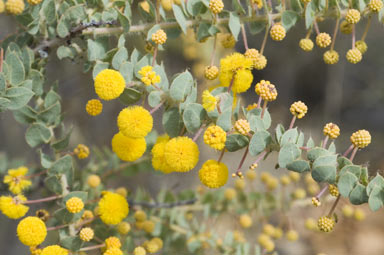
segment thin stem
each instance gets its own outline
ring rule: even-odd
[[[367,25],[366,23],[365,29],[361,38],[362,41],[365,41],[365,39],[369,30],[371,23],[372,18],[371,14],[368,18]]]
[[[156,106],[152,109],[151,109],[150,113],[151,115],[161,108],[161,107],[164,103],[164,101],[162,102]]]
[[[261,116],[261,119],[263,119],[266,108],[268,101],[265,100],[263,106],[261,114],[260,118]]]
[[[61,225],[52,227],[48,227],[47,230],[48,231],[52,231],[68,227],[70,224],[63,224],[65,225]]]
[[[244,44],[245,49],[247,50],[249,49],[248,46],[247,37],[244,24],[242,24],[241,27],[242,36]]]
[[[268,38],[269,26],[270,25],[266,25],[265,31],[266,29],[265,33],[261,47],[260,52],[260,53],[262,56],[266,45],[266,43]]]
[[[227,92],[230,93],[231,89],[233,85],[236,73],[234,73],[231,80],[230,85],[229,84]]]
[[[219,157],[218,162],[222,162],[221,161],[224,155],[225,151],[225,149],[222,149]]]
[[[336,38],[338,31],[340,20],[341,19],[337,19],[333,35],[332,40],[330,51],[331,49],[331,52],[334,48],[335,43],[336,39]]]
[[[320,198],[328,188],[328,185],[325,185],[321,190],[315,197],[318,199],[320,199]]]
[[[260,107],[262,100],[261,96],[260,95],[257,103],[257,108],[261,108],[261,105]]]
[[[328,217],[329,219],[332,215],[340,199],[341,195],[339,194],[334,203],[329,213],[328,212]]]
[[[330,137],[326,136],[325,137],[323,140],[322,144],[322,148],[325,148],[328,142],[329,138]]]
[[[0,73],[4,72],[3,71],[3,66],[4,56],[4,52],[3,48],[0,48]]]
[[[214,64],[215,57],[216,53],[217,43],[217,34],[215,34],[214,41],[213,49],[211,57],[210,66],[213,66]]]
[[[41,171],[39,172],[25,177],[25,179],[30,179],[36,177],[37,177],[44,174],[48,172],[47,168],[46,170]]]
[[[249,146],[247,146],[242,158],[236,171],[236,173],[238,176],[240,172],[240,168],[241,169],[243,165],[249,150]]]
[[[353,160],[358,150],[358,147],[355,147],[352,152],[351,156],[350,157],[350,161],[354,161]]]
[[[314,27],[317,35],[320,34],[319,28],[315,17],[313,24],[314,24]]]
[[[296,120],[296,116],[295,115],[293,116],[288,129],[292,129]]]
[[[260,154],[259,155],[253,163],[254,164],[258,164],[264,157],[267,153],[267,151],[264,151]]]
[[[350,145],[350,147],[344,152],[343,156],[346,157],[347,157],[349,153],[353,150],[354,146],[355,145]]]
[[[154,66],[156,62],[156,59],[158,51],[158,45],[156,44],[154,51],[152,63],[152,66]]]
[[[353,24],[352,33],[352,49],[356,48],[355,47],[356,33],[355,28],[355,24]]]
[[[308,29],[305,39],[306,38],[307,40],[310,36],[312,32],[312,28]]]
[[[88,251],[98,249],[106,246],[105,245],[104,243],[102,244],[91,246],[85,247],[80,249],[79,251]]]
[[[28,200],[21,203],[25,204],[32,204],[46,202],[55,200],[64,197],[61,195],[57,195],[53,196],[40,199],[32,200]]]
[[[201,134],[205,127],[205,124],[202,124],[200,128],[197,132],[193,138],[194,143],[195,142]]]
[[[160,4],[161,4],[160,0],[156,0],[156,22],[157,24],[160,23]]]

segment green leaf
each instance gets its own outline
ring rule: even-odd
[[[99,73],[103,70],[108,68],[109,67],[109,63],[104,62],[99,62],[98,60],[93,69],[93,73],[92,74],[94,80],[98,73]]]
[[[384,187],[384,179],[378,172],[377,175],[371,180],[367,186],[367,193],[370,197],[370,195],[375,188],[379,188],[379,189]]]
[[[230,109],[227,109],[219,115],[217,121],[216,120],[216,125],[220,126],[224,131],[228,132],[232,127],[231,119],[232,117],[232,109],[228,108]]]
[[[278,158],[278,163],[281,168],[285,168],[287,165],[291,163],[295,160],[301,155],[301,151],[297,145],[293,143],[286,143],[285,145],[281,147]]]
[[[51,144],[52,148],[53,148],[57,151],[61,151],[66,149],[68,146],[70,137],[72,132],[72,127],[67,134],[62,138],[58,140]]]
[[[63,199],[63,203],[65,204],[69,199],[73,197],[77,197],[81,199],[84,202],[86,202],[88,197],[88,192],[82,191],[75,191],[68,193]]]
[[[187,31],[187,21],[182,10],[181,9],[178,5],[173,4],[172,6],[174,15],[176,19],[177,22],[184,33],[185,35]]]
[[[352,163],[348,158],[341,156],[340,158],[339,156],[337,160],[338,164],[338,169],[341,169],[348,165],[352,165]]]
[[[306,29],[309,29],[312,25],[315,18],[315,14],[313,10],[313,6],[312,8],[313,3],[311,2],[309,2],[306,7],[305,14],[305,21]]]
[[[88,60],[90,61],[94,61],[104,59],[106,52],[105,48],[102,42],[98,40],[87,39],[88,56]],[[96,67],[95,65],[95,67],[94,70]]]
[[[240,32],[241,28],[241,25],[240,18],[237,13],[233,12],[230,12],[229,15],[229,24],[228,22],[229,28],[236,41],[238,40],[238,36]]]
[[[71,235],[60,240],[60,243],[62,247],[71,251],[78,251],[81,247],[83,243],[83,241],[78,237],[80,236],[72,237]]]
[[[196,103],[192,103],[188,105],[187,105],[183,113],[183,121],[188,132],[194,133],[195,132],[201,127],[202,122],[206,117],[207,115],[205,110],[202,105]]]
[[[255,35],[261,32],[265,29],[267,24],[266,25],[265,21],[253,21],[255,22],[250,22],[249,25],[249,29],[251,34],[254,35]]]
[[[55,1],[53,0],[44,0],[42,4],[42,12],[44,16],[47,23],[48,24],[53,24],[57,19],[57,15],[55,5]]]
[[[125,88],[123,92],[119,97],[119,100],[126,105],[130,105],[135,103],[135,102],[139,101],[142,95],[143,94],[139,91],[135,89],[131,88]]]
[[[50,169],[49,170],[49,174],[53,175],[56,174],[64,174],[69,172],[73,169],[73,165],[72,158],[70,155],[67,155],[63,157],[54,162]]]
[[[231,134],[227,136],[227,141],[226,139],[225,145],[228,150],[228,151],[233,152],[241,149],[247,146],[249,142],[249,138],[240,134]]]
[[[175,137],[180,135],[181,130],[183,127],[182,117],[180,115],[179,110],[177,107],[173,107],[169,109],[163,114],[162,123],[164,128],[167,134],[171,137]]]
[[[131,62],[127,62],[125,61],[121,63],[119,70],[122,75],[124,78],[126,83],[130,83],[132,81],[133,77],[134,66],[133,65]]]
[[[290,129],[285,132],[284,133],[281,138],[280,142],[279,140],[280,146],[284,146],[286,144],[290,143],[294,143],[296,144],[298,136],[298,133],[297,128],[293,128],[295,129]]]
[[[14,111],[13,112],[13,113],[15,120],[22,124],[31,124],[36,121],[37,113],[31,107],[26,105],[18,110]]]
[[[0,94],[4,92],[5,92],[6,86],[7,88],[6,84],[6,80],[5,77],[3,73],[0,73]]]
[[[319,147],[315,147],[311,149],[307,152],[307,157],[310,161],[314,161],[319,157],[327,155],[330,155],[330,152],[327,150],[323,148]]]
[[[265,149],[271,142],[272,141],[270,133],[266,131],[262,130],[260,131],[256,131],[252,137],[249,144],[249,153],[253,156],[255,156],[265,150]]]
[[[61,106],[60,102],[56,102],[56,103],[50,106],[42,111],[38,114],[38,118],[44,122],[48,125],[54,124],[58,117],[59,119],[60,117],[61,110]]]
[[[59,60],[61,60],[68,57],[69,58],[73,59],[76,55],[76,52],[72,47],[64,46],[63,45],[58,48],[56,53]]]
[[[361,174],[361,166],[355,165],[349,165],[345,166],[340,170],[339,175],[341,176],[347,173],[350,173],[354,175],[359,179]]]
[[[276,133],[276,139],[279,143],[280,142],[283,134],[284,134],[285,130],[284,126],[282,124],[278,124],[276,127],[275,131]]]
[[[42,73],[36,70],[32,69],[29,73],[28,78],[32,80],[32,90],[36,95],[41,96],[43,93],[44,77]]]
[[[323,165],[312,169],[312,176],[315,181],[319,182],[323,182],[334,183],[336,179],[336,167],[332,166]]]
[[[105,10],[102,13],[102,21],[106,22],[110,22],[115,21],[118,17],[118,12],[113,8],[109,8]]]
[[[221,31],[214,25],[210,23],[204,22],[200,22],[197,32],[197,40],[200,42],[204,40],[209,37],[213,36]]]
[[[59,37],[64,38],[69,35],[71,27],[72,24],[76,24],[79,21],[85,18],[86,16],[85,10],[83,5],[76,5],[68,8],[60,18],[58,22],[57,29],[57,33]]]
[[[58,176],[48,176],[44,181],[45,187],[49,189],[51,191],[56,194],[61,194],[63,191],[62,186],[60,180],[56,177]]]
[[[250,110],[252,111],[247,112],[247,119],[250,124],[251,130],[253,131],[262,130],[266,130],[270,127],[271,123],[271,117],[268,111],[266,109],[262,120],[261,115],[262,110],[258,108],[255,109]]]
[[[170,95],[173,100],[178,101],[184,101],[185,97],[190,94],[191,90],[193,86],[194,82],[193,78],[189,71],[185,71],[177,76],[173,81],[170,88]]]
[[[298,15],[297,13],[293,11],[287,10],[288,11],[284,11],[282,15],[282,24],[283,26],[287,31],[296,24],[297,21],[299,16]]]
[[[368,202],[369,206],[372,211],[376,211],[382,207],[383,207],[384,195],[384,193],[382,187],[376,186],[375,186],[369,196]]]
[[[160,83],[156,84],[157,86],[165,92],[169,90],[169,84],[168,80],[167,75],[165,72],[164,67],[163,65],[156,65],[153,69],[154,72],[156,72],[156,74],[160,76],[161,80]],[[186,102],[188,101],[187,99]]]
[[[31,147],[35,147],[42,144],[47,143],[49,142],[52,136],[52,132],[48,128],[43,125],[39,123],[33,123],[27,130],[25,134],[25,137],[27,142]]]
[[[302,9],[301,2],[300,0],[293,0],[289,3],[291,3],[291,6],[292,10],[298,13],[301,13],[303,8]]]
[[[128,60],[128,51],[125,47],[121,47],[116,53],[113,58],[112,61],[112,67],[117,70],[119,70],[121,66],[124,62]]]
[[[345,197],[349,197],[350,194],[353,189],[357,183],[358,182],[358,178],[354,175],[353,174],[348,172],[340,176],[339,180],[338,181],[338,188],[341,195]]]
[[[205,6],[201,0],[190,0],[186,2],[186,8],[189,14],[193,15],[191,16],[196,16],[200,14],[200,13],[204,13],[207,8]]]
[[[356,184],[356,185],[350,193],[349,196],[350,202],[355,205],[359,205],[368,202],[369,197],[367,196],[366,191],[366,187],[359,183]]]
[[[125,15],[119,11],[118,12],[118,19],[119,21],[121,26],[122,26],[124,33],[128,33],[130,29],[130,25],[129,18]]]
[[[151,92],[150,91],[148,98],[148,103],[151,107],[155,107],[161,103],[162,99],[161,97],[163,93],[162,91],[155,90]]]
[[[10,52],[12,53],[6,54],[6,56],[5,61],[9,69],[10,74],[9,75],[9,81],[13,86],[20,84],[25,78],[25,69],[23,63],[19,57],[15,52]]]
[[[287,165],[286,167],[288,170],[300,173],[305,172],[310,170],[310,166],[308,162],[304,160],[300,159],[296,160],[294,160],[294,161],[288,164]]]

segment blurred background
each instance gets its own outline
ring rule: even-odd
[[[306,103],[309,109],[307,115],[295,124],[304,131],[307,137],[312,136],[318,143],[322,138],[322,130],[325,123],[332,122],[338,124],[341,129],[341,135],[336,142],[338,152],[344,152],[350,144],[349,137],[357,129],[366,129],[372,134],[372,144],[357,154],[356,162],[369,164],[370,173],[374,174],[384,167],[384,55],[383,51],[384,33],[383,26],[379,24],[375,18],[367,37],[368,50],[364,55],[361,63],[354,65],[347,62],[344,57],[346,52],[351,46],[351,36],[338,33],[335,48],[340,54],[340,62],[333,66],[326,65],[322,58],[324,50],[315,47],[313,51],[308,53],[301,50],[298,45],[299,40],[305,37],[305,25],[301,21],[289,31],[283,42],[274,42],[269,38],[264,55],[268,58],[267,68],[261,71],[254,71],[253,87],[241,97],[242,106],[257,102],[254,86],[259,80],[265,79],[276,85],[279,94],[277,100],[269,104],[274,126],[281,122],[287,127],[291,118],[289,107],[295,101],[300,100]],[[102,114],[95,118],[86,114],[85,107],[86,101],[95,97],[91,73],[82,73],[81,63],[69,60],[58,61],[52,52],[47,72],[49,82],[59,81],[59,93],[62,98],[66,127],[72,126],[71,149],[81,142],[91,147],[110,146],[110,140],[117,131],[116,116],[123,106],[119,101],[105,102]],[[329,255],[357,255],[364,254],[375,255],[384,254],[384,229],[383,210],[371,214],[368,208],[361,206],[367,214],[366,220],[362,222],[342,219],[336,227],[335,231],[329,234],[314,234],[303,228],[303,215],[311,214],[315,218],[319,217],[321,209],[316,210],[299,208],[290,212],[293,223],[300,234],[300,242],[292,243],[283,242],[277,244],[279,254],[309,255],[323,252]],[[202,71],[209,63],[213,42],[212,38],[203,44],[190,41],[192,36],[184,36],[183,41],[170,39],[165,46],[166,50],[159,55],[166,67],[166,71],[169,77],[188,68],[197,76],[199,92],[217,83],[207,82],[202,78]],[[199,183],[196,169],[209,157],[218,157],[208,146],[200,146],[201,150],[200,164],[195,170],[185,174],[177,174],[163,175],[150,171],[122,180],[118,184],[134,190],[138,187],[143,187],[155,193],[162,187],[167,186],[177,190],[196,187]],[[9,158],[21,158],[28,165],[38,164],[37,154],[26,144],[24,137],[25,127],[15,121],[11,112],[1,112],[0,117],[0,152],[5,152]],[[10,255],[29,254],[16,237],[16,222],[1,216],[0,240],[1,254]],[[11,17],[0,15],[0,40],[18,29]],[[236,167],[243,151],[225,156],[224,162],[232,169]],[[250,48],[260,48],[264,32],[256,35],[247,35]],[[127,42],[128,49],[135,47],[144,51],[144,41],[129,35]],[[233,51],[245,52],[241,38],[233,50],[223,49],[220,45],[218,57],[227,55]],[[260,165],[260,169],[269,171],[274,175],[286,174],[286,170],[274,170],[274,165],[269,161]],[[335,21],[326,21],[319,24],[320,30],[332,34]],[[161,119],[161,110],[155,114],[156,129],[162,134]],[[357,26],[357,39],[361,37],[366,20]],[[39,193],[30,195],[39,198]],[[249,157],[246,166],[252,161]],[[234,181],[230,178],[228,186]],[[219,58],[215,62],[219,67]],[[110,183],[111,188],[117,184]]]

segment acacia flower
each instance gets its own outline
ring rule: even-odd
[[[161,82],[161,78],[159,75],[158,76],[154,70],[153,72],[153,67],[148,65],[143,67],[137,73],[141,75],[141,81],[147,86],[154,85]]]
[[[9,190],[16,195],[22,193],[22,191],[31,186],[31,184],[32,184],[30,180],[26,179],[25,175],[28,173],[28,168],[23,166],[16,169],[9,169],[8,171],[8,175],[4,176],[4,180],[3,181],[4,183],[9,185]]]
[[[28,212],[29,208],[28,206],[22,204],[22,202],[26,201],[27,199],[22,195],[18,195],[14,197],[8,196],[1,196],[0,199],[0,209],[3,214],[12,219],[17,219],[22,217]]]
[[[100,200],[98,204],[99,210],[100,219],[106,224],[115,224],[113,225],[120,223],[123,219],[127,217],[129,211],[129,207],[128,203],[124,197],[118,194],[110,192],[106,192]]]
[[[215,109],[218,102],[217,98],[211,94],[208,90],[204,90],[202,94],[202,105],[207,112],[211,112]]]
[[[24,245],[29,246],[38,246],[44,241],[47,234],[47,231],[45,223],[40,219],[37,217],[27,217],[22,220],[19,223],[17,227],[17,234],[19,238],[19,239]],[[52,254],[52,253],[44,253],[47,254]],[[53,254],[57,254],[58,253],[54,253]]]
[[[228,179],[228,169],[226,165],[224,163],[213,160],[209,160],[204,163],[202,167],[199,171],[199,177],[201,182],[206,186],[210,188],[218,188],[226,184],[226,183]]]

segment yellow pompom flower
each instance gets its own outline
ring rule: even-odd
[[[5,10],[5,5],[3,0],[0,0],[0,13],[3,13]]]
[[[138,71],[139,76],[140,74],[141,76],[141,80],[146,86],[153,85],[154,85],[161,82],[161,78],[159,75],[158,76],[154,70],[153,72],[153,67],[148,65],[143,67]]]
[[[94,235],[94,233],[93,229],[92,229],[88,227],[84,228],[82,228],[79,234],[80,239],[83,241],[88,242],[93,239]]]
[[[346,57],[348,61],[349,62],[353,64],[356,64],[362,60],[362,55],[361,51],[357,48],[353,48],[355,49],[351,49],[347,51]]]
[[[135,255],[146,255],[146,251],[143,247],[139,246],[135,248],[133,252],[134,254]]]
[[[103,105],[100,100],[96,99],[92,99],[88,101],[86,105],[86,111],[89,115],[93,116],[97,116],[98,115],[102,112],[103,106]]]
[[[267,64],[267,60],[265,56],[261,54],[260,53],[256,59],[253,64],[254,64],[254,68],[258,70],[261,70],[265,68]]]
[[[255,180],[257,177],[257,173],[253,170],[248,170],[246,173],[246,178],[251,181]]]
[[[276,100],[278,94],[276,89],[275,86],[276,85],[271,84],[270,81],[261,80],[261,81],[257,83],[255,87],[255,91],[263,100],[268,101],[272,101]]]
[[[277,188],[277,187],[279,183],[278,179],[274,177],[270,177],[272,178],[267,179],[266,185],[267,189],[271,191]]]
[[[213,14],[217,14],[221,12],[223,10],[224,6],[224,4],[222,0],[210,0],[209,4],[209,8]]]
[[[221,85],[226,87],[231,86],[233,93],[241,93],[247,91],[251,85],[253,80],[253,76],[251,70],[253,66],[253,62],[250,58],[246,58],[243,54],[238,53],[234,53],[220,60],[220,71],[219,78]]]
[[[121,248],[122,245],[120,239],[116,237],[112,236],[110,237],[108,237],[105,241],[105,245],[107,249],[114,248]]]
[[[316,197],[312,197],[311,201],[314,206],[317,207],[321,206],[321,204],[320,200]]]
[[[345,34],[351,34],[353,29],[353,25],[349,23],[345,20],[343,20],[340,24],[340,31]]]
[[[27,0],[27,2],[31,5],[37,5],[41,3],[43,1],[41,0]]]
[[[291,180],[288,175],[282,175],[280,178],[280,183],[285,186],[290,184],[291,182]]]
[[[221,45],[225,48],[233,48],[235,46],[236,42],[236,41],[232,34],[230,33],[225,33],[227,34],[223,34],[220,38]]]
[[[292,181],[297,182],[300,180],[300,175],[299,173],[290,171],[289,173],[289,177],[290,177]]]
[[[236,196],[237,193],[235,189],[231,188],[227,188],[224,193],[224,197],[228,200],[233,200]]]
[[[355,220],[359,221],[363,221],[365,218],[365,214],[363,210],[359,208],[356,208],[355,213],[354,211],[354,216]]]
[[[110,248],[106,250],[103,254],[104,255],[123,255],[123,253],[121,249],[117,248]]]
[[[124,187],[120,187],[116,189],[115,192],[116,193],[122,195],[123,197],[127,197],[128,193],[127,189]]]
[[[332,123],[328,123],[324,126],[323,130],[323,134],[331,139],[336,139],[340,134],[340,129],[337,124]]]
[[[132,106],[124,109],[118,114],[117,124],[121,133],[128,137],[137,138],[144,137],[152,130],[153,124],[153,119],[151,114],[147,110],[140,106]]]
[[[27,200],[23,195],[18,195],[14,197],[8,196],[0,196],[0,211],[9,218],[13,219],[17,219],[22,217],[28,212],[29,208],[21,203]]]
[[[263,233],[264,233],[269,236],[272,237],[274,235],[275,231],[275,227],[273,225],[269,224],[265,224],[263,227]]]
[[[117,98],[123,93],[125,86],[125,81],[122,75],[117,71],[110,69],[103,69],[95,78],[94,85],[96,94],[102,99],[107,101],[110,100]]]
[[[218,102],[217,98],[212,95],[208,90],[204,90],[202,94],[202,105],[204,109],[208,112],[214,111]]]
[[[32,217],[30,216],[25,218],[20,221],[17,227],[17,234],[19,239],[24,245],[29,246],[37,246],[41,244],[45,240],[47,233],[46,225],[45,224],[42,220],[37,217]]]
[[[142,226],[144,231],[148,233],[152,233],[153,232],[155,228],[155,224],[154,222],[150,220],[147,220],[143,222],[143,226]]]
[[[244,189],[246,184],[244,180],[242,179],[236,179],[235,183],[234,184],[235,188],[239,190],[243,190]]]
[[[319,47],[324,48],[325,48],[330,45],[332,40],[330,35],[327,33],[326,33],[322,32],[324,33],[319,33],[316,38],[316,43]]]
[[[325,232],[329,232],[333,230],[335,223],[334,219],[331,218],[326,216],[325,216],[318,218],[318,226],[319,230]]]
[[[161,5],[165,11],[171,11],[172,9],[173,0],[161,0]]]
[[[156,244],[157,244],[157,245],[159,248],[159,250],[163,248],[163,242],[160,238],[156,237],[154,238],[153,238],[149,241]]]
[[[333,50],[329,50],[325,52],[323,56],[323,59],[326,64],[332,65],[338,63],[339,59],[339,55],[337,51]]]
[[[30,251],[31,254],[29,255],[41,255],[42,251],[43,250],[36,247],[31,247],[30,248],[29,247]]]
[[[98,203],[100,219],[106,224],[115,224],[113,225],[120,223],[123,219],[127,217],[129,211],[129,207],[128,203],[124,197],[118,194],[110,192],[105,193]]]
[[[90,175],[87,179],[87,183],[90,187],[95,188],[100,185],[101,180],[99,176],[97,175]]]
[[[316,220],[312,218],[307,218],[305,221],[304,226],[305,224],[305,228],[307,228],[309,230],[318,230],[318,228]]]
[[[257,8],[260,9],[263,7],[263,1],[261,0],[251,0],[252,3],[257,5]]]
[[[348,218],[353,216],[354,212],[354,210],[352,206],[348,205],[344,205],[342,208],[342,212],[345,217],[349,217]]]
[[[78,146],[73,150],[75,151],[73,151],[76,156],[80,159],[84,159],[88,157],[90,153],[89,149],[86,145],[82,144],[78,144]]]
[[[119,233],[119,234],[124,235],[126,235],[131,230],[131,226],[128,222],[122,221],[124,222],[120,222],[117,226],[117,229]]]
[[[52,246],[48,246],[41,251],[43,252],[39,255],[67,255],[69,254],[68,250],[61,247],[57,245],[50,245]]]
[[[299,237],[298,233],[296,233],[298,232],[294,230],[290,230],[286,233],[286,237],[288,241],[297,241]]]
[[[249,104],[246,108],[247,111],[250,111],[256,108],[257,108],[258,105],[255,103],[251,104]]]
[[[312,50],[314,46],[314,44],[312,40],[307,38],[305,38],[300,40],[299,45],[302,50],[307,51],[307,52],[312,51]]]
[[[303,118],[307,112],[308,109],[304,102],[298,101],[294,103],[293,103],[290,108],[290,112],[299,119]]]
[[[248,228],[252,226],[253,222],[251,217],[247,214],[242,214],[239,219],[239,224],[240,222],[241,227],[246,228]]]
[[[351,137],[350,138],[351,143],[356,147],[361,149],[367,146],[371,143],[371,137],[370,133],[366,130],[362,129],[364,130],[359,130],[353,133]]]
[[[167,164],[176,172],[185,172],[189,171],[195,167],[199,159],[199,149],[196,143],[191,139],[187,137],[177,137],[173,138],[166,144],[164,153]]]
[[[124,136],[120,131],[119,133],[115,134],[113,138],[112,139],[112,149],[121,160],[128,161],[134,161],[141,157],[144,153],[146,149],[146,142],[144,138],[133,138]]]
[[[221,150],[225,147],[226,137],[226,133],[220,126],[214,125],[209,127],[208,127],[204,133],[204,143],[217,150]]]
[[[240,119],[235,122],[234,129],[239,133],[245,136],[249,135],[248,134],[251,130],[250,125],[248,121],[244,119]]]
[[[83,214],[81,218],[86,220],[87,219],[92,219],[94,216],[92,211],[88,210],[84,210]]]
[[[371,12],[374,12],[378,13],[383,7],[383,2],[380,0],[370,0],[369,4],[368,5],[369,8]]]
[[[296,199],[302,199],[306,197],[306,192],[305,190],[301,188],[297,188],[293,193],[293,198]]]
[[[250,48],[249,50],[248,48],[244,54],[245,57],[251,59],[253,61],[255,61],[260,53],[259,52],[259,51],[253,48]]]
[[[28,168],[27,168],[23,166],[16,169],[10,169],[8,170],[8,174],[4,177],[3,182],[9,186],[9,190],[13,193],[17,195],[17,194],[21,194],[24,190],[31,186],[32,182],[30,180],[26,179],[25,175],[28,173]]]
[[[7,0],[5,6],[6,9],[8,13],[15,15],[19,15],[20,14],[24,11],[25,7],[24,1],[22,0]]]
[[[226,184],[226,183],[228,179],[228,170],[227,166],[223,163],[215,160],[208,160],[203,164],[201,169],[199,171],[199,177],[201,182],[206,186],[210,188],[218,188]]]
[[[204,71],[204,75],[206,79],[211,80],[213,80],[217,78],[219,73],[219,71],[218,67],[213,65],[214,66],[206,66]]]
[[[275,41],[281,41],[285,38],[286,34],[286,30],[285,29],[281,24],[277,23],[273,25],[270,30],[270,34],[271,38]]]
[[[67,200],[66,205],[67,210],[71,213],[77,213],[81,211],[84,207],[84,205],[83,200],[78,197],[71,197],[71,198]]]
[[[361,16],[359,11],[355,9],[349,9],[347,12],[346,17],[345,15],[345,19],[348,23],[352,24],[355,24],[359,22]]]
[[[149,3],[145,0],[144,0],[140,2],[139,1],[139,5],[145,12],[149,13],[150,11],[150,7]]]
[[[152,157],[152,165],[155,170],[158,170],[166,174],[173,172],[173,170],[168,164],[166,161],[164,151],[165,153],[165,147],[170,138],[169,137],[168,135],[164,135],[158,137],[156,142],[151,151]]]
[[[154,33],[152,34],[151,38],[154,43],[161,45],[165,43],[167,39],[167,35],[164,30],[160,29],[158,30]]]
[[[146,220],[147,218],[147,217],[146,213],[142,210],[139,210],[135,212],[134,217],[136,221],[142,222]]]
[[[360,54],[364,54],[367,51],[368,47],[366,43],[364,42],[366,41],[360,40],[355,42],[355,47],[362,53]]]

